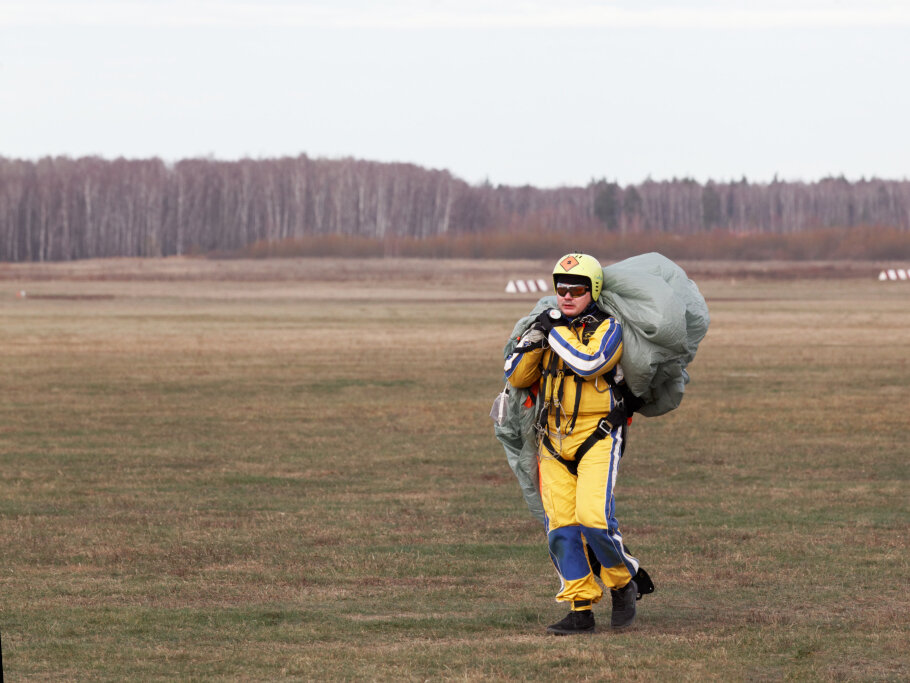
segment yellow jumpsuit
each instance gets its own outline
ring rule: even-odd
[[[615,513],[614,489],[626,425],[621,424],[592,446],[577,464],[577,475],[555,458],[542,441],[538,453],[541,496],[544,508],[549,552],[563,583],[556,600],[573,603],[572,609],[587,609],[602,597],[602,590],[594,578],[585,549],[587,541],[601,565],[600,577],[607,588],[622,588],[638,571],[638,561],[625,552]],[[564,460],[574,461],[576,451],[620,399],[607,380],[619,381],[621,371],[617,366],[623,350],[621,326],[611,317],[588,308],[587,315],[578,316],[567,325],[555,325],[547,337],[548,347],[522,352],[521,344],[505,363],[505,374],[512,387],[529,387],[540,381],[547,413],[546,432],[553,450]]]

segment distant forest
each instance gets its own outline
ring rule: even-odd
[[[467,183],[446,172],[400,163],[382,163],[351,159],[316,159],[305,157],[230,161],[191,158],[170,165],[159,159],[45,158],[36,161],[0,158],[0,261],[49,261],[118,256],[153,257],[185,254],[246,255],[315,255],[351,249],[363,255],[535,256],[536,252],[516,245],[535,242],[547,256],[554,236],[577,236],[579,245],[605,239],[635,249],[660,247],[670,238],[692,245],[686,257],[786,256],[787,240],[802,234],[800,257],[826,256],[876,258],[910,255],[910,181],[828,178],[812,182],[697,182],[691,179],[651,180],[623,187],[607,180],[592,180],[587,186],[550,189]],[[806,250],[806,234],[830,236],[812,240],[833,244],[848,235],[863,235],[851,241],[852,255],[834,247]],[[757,240],[765,247],[757,252],[728,246]],[[886,237],[877,252],[867,250],[871,234]],[[728,245],[719,252],[712,245]]]

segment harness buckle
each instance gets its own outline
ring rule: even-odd
[[[602,434],[602,438],[606,438],[612,432],[613,426],[609,421],[607,417],[603,417],[598,423],[595,431]]]

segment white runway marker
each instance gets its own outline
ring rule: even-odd
[[[878,281],[910,281],[910,268],[905,269],[901,268],[897,269],[887,269],[881,271],[878,277]]]

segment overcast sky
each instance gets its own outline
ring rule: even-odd
[[[625,184],[687,176],[698,179],[813,180],[826,176],[910,178],[910,3],[881,0],[677,0],[568,0],[532,2],[505,0],[426,0],[98,1],[0,0],[0,156],[32,159],[47,155],[180,158],[204,156],[226,159],[306,155],[406,162],[449,171],[469,182],[535,186],[581,185],[602,177]]]

